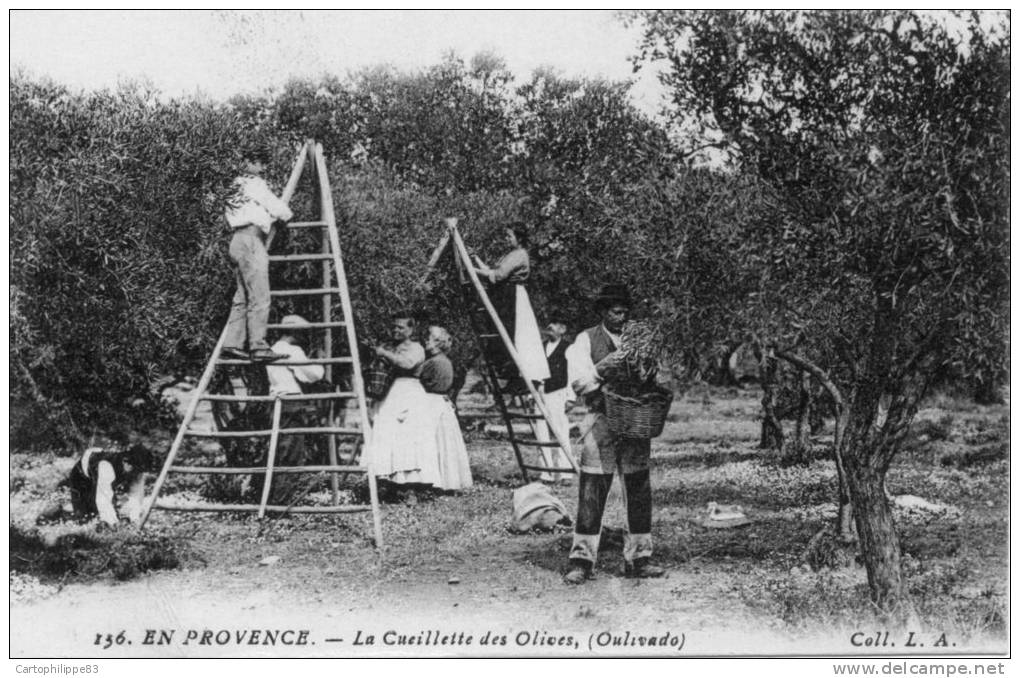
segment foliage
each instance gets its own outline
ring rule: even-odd
[[[874,598],[885,610],[899,607],[903,596],[891,518],[879,487],[930,381],[948,365],[981,381],[1004,371],[1003,327],[1008,289],[1008,37],[988,30],[977,13],[934,16],[902,11],[832,12],[772,11],[649,11],[636,16],[646,30],[640,60],[664,60],[669,65],[662,79],[673,91],[677,120],[689,130],[701,130],[694,143],[724,147],[735,163],[771,184],[779,201],[779,217],[745,231],[746,242],[761,255],[744,259],[763,282],[761,292],[749,295],[747,310],[763,342],[815,363],[844,395],[847,409],[842,441]],[[979,341],[973,337],[978,323],[988,330]],[[964,27],[957,33],[949,27],[953,20]]]
[[[412,306],[427,320],[449,325],[457,338],[456,359],[469,362],[476,349],[464,321],[460,294],[443,285],[415,287],[442,232],[441,217],[458,216],[467,245],[491,262],[500,256],[499,233],[510,219],[522,218],[532,226],[533,298],[543,322],[559,317],[578,330],[593,320],[587,301],[608,280],[632,281],[640,294],[658,302],[677,269],[671,261],[652,269],[651,238],[668,238],[675,229],[672,204],[683,191],[665,188],[671,169],[670,147],[662,130],[630,107],[624,86],[595,81],[567,80],[546,72],[517,87],[498,58],[482,54],[467,64],[452,56],[421,73],[369,69],[347,80],[293,81],[280,93],[237,97],[224,105],[194,99],[168,100],[138,85],[84,95],[17,76],[11,83],[12,383],[23,415],[12,431],[39,432],[40,409],[55,423],[50,433],[32,438],[18,434],[19,444],[41,447],[64,439],[72,445],[97,423],[112,425],[160,374],[198,372],[219,332],[233,288],[222,218],[224,202],[246,147],[268,146],[275,155],[266,176],[280,183],[287,174],[294,147],[307,137],[321,140],[326,150],[358,329],[374,340],[385,336],[388,312]],[[316,287],[322,267],[312,263],[272,269],[272,286]],[[298,215],[314,214],[317,188],[308,178],[300,183],[292,204]],[[274,247],[300,251],[319,247],[310,230],[281,235]],[[281,298],[275,311],[318,317],[321,312],[311,299]],[[644,210],[644,198],[660,196],[653,210]]]
[[[125,400],[145,393],[151,377],[202,351],[208,323],[218,319],[208,299],[225,299],[230,288],[230,273],[221,263],[223,202],[244,150],[261,139],[259,129],[227,107],[214,107],[194,101],[161,102],[155,93],[137,87],[92,94],[72,94],[59,86],[16,79],[10,85],[11,171],[11,375],[15,395],[73,403],[80,423],[87,423],[100,411],[124,407]]]

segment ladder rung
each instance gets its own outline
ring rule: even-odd
[[[272,428],[262,430],[234,431],[204,431],[186,430],[185,435],[196,437],[221,438],[235,438],[268,436],[272,434]],[[343,434],[360,435],[363,431],[354,428],[332,427],[304,427],[300,428],[279,428],[279,435],[300,434]]]
[[[280,360],[271,362],[259,361],[254,363],[250,360],[230,359],[218,359],[217,365],[249,365],[254,364],[280,366],[315,365],[348,364],[352,362],[352,357],[338,357],[336,358],[330,358],[308,359],[298,361],[292,360]]]
[[[482,333],[477,335],[480,338],[496,338],[500,336],[498,333]]]
[[[274,255],[269,255],[269,262],[311,261],[332,260],[333,256],[331,253],[308,253],[306,254]]]
[[[299,427],[295,428],[282,428],[279,430],[280,434],[304,434],[308,435],[319,434],[342,435],[362,435],[362,430],[357,428],[343,427]]]
[[[302,222],[287,222],[286,228],[290,229],[295,228],[299,229],[304,228],[309,228],[324,227],[328,225],[328,223],[324,221],[306,221]]]
[[[502,415],[497,411],[486,412],[466,411],[457,412],[457,417],[460,419],[501,419]]]
[[[529,446],[536,447],[554,447],[559,448],[560,444],[555,441],[542,442],[535,440],[523,440],[519,438],[515,440],[516,444]]]
[[[203,394],[200,398],[207,401],[228,402],[272,402],[278,398],[282,401],[310,401],[344,399],[354,397],[356,393],[344,391],[345,392],[339,392],[316,394],[300,394],[273,396],[275,395],[240,395],[218,394]]]
[[[342,321],[332,321],[330,322],[310,322],[305,325],[286,325],[278,323],[270,323],[266,325],[267,329],[278,330],[278,329],[301,330],[344,327],[346,323]]]
[[[283,297],[294,296],[303,296],[337,294],[340,292],[340,288],[331,287],[327,288],[271,290],[271,296]]]
[[[191,474],[217,474],[226,475],[259,474],[266,472],[266,467],[208,467],[186,466],[171,466],[169,472]],[[367,467],[347,465],[310,465],[295,467],[274,467],[273,473],[307,473],[330,472],[357,473],[367,473]]]
[[[229,504],[175,504],[157,500],[155,507],[163,510],[201,512],[248,512],[255,513],[259,511],[259,505]],[[271,512],[292,513],[350,513],[363,512],[372,510],[372,505],[319,506],[296,506],[266,505],[266,510]]]
[[[526,420],[544,420],[543,415],[529,412],[507,410],[507,415],[512,418]]]
[[[567,473],[577,473],[572,467],[550,467],[525,464],[521,467],[527,470],[544,472]]]

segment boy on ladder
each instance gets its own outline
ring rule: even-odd
[[[255,362],[270,362],[287,357],[271,350],[266,340],[266,327],[268,322],[270,305],[269,260],[266,242],[275,221],[289,221],[294,215],[287,205],[274,194],[261,176],[269,160],[268,149],[258,148],[247,153],[245,172],[234,181],[235,193],[228,205],[225,216],[233,234],[229,248],[237,281],[237,290],[233,299],[224,346],[222,353],[224,357],[236,359],[249,359]]]

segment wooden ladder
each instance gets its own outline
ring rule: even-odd
[[[499,337],[521,374],[524,373],[522,360],[477,274],[457,226],[457,219],[446,219],[447,231],[428,265],[431,269],[451,242],[457,269],[462,281],[467,303],[471,306],[470,319],[482,353],[494,399],[497,404],[525,483],[531,480],[530,473],[579,473],[579,467],[571,451],[569,433],[558,430],[553,424],[542,390],[536,388],[528,379],[523,379],[531,399],[530,405],[521,398],[504,393],[499,384],[496,367],[487,358],[486,341]],[[550,466],[537,451],[559,448],[569,463],[569,467]],[[553,439],[540,440],[536,423],[544,421]],[[528,423],[532,433],[530,437],[515,430],[514,421]],[[537,456],[539,461],[532,461]]]
[[[260,395],[267,383],[264,366],[245,360],[220,358],[227,332],[224,328],[193,394],[175,438],[142,513],[140,527],[144,525],[153,509],[186,511],[229,512],[256,512],[260,520],[268,513],[347,513],[372,511],[376,548],[383,546],[376,480],[365,464],[359,462],[359,450],[367,449],[371,434],[349,292],[341,254],[332,196],[322,146],[310,140],[300,150],[282,198],[285,203],[291,200],[307,161],[311,160],[317,180],[320,211],[319,220],[289,223],[288,229],[315,229],[321,232],[321,252],[269,255],[269,263],[322,262],[322,284],[319,288],[272,290],[271,297],[322,296],[322,320],[301,327],[270,323],[269,330],[321,331],[325,357],[299,361],[281,360],[271,363],[275,366],[323,364],[327,381],[332,381],[332,366],[350,365],[350,390],[294,395]],[[160,493],[170,473],[214,475],[264,474],[259,504],[179,503],[160,500]],[[186,438],[197,437],[219,439],[269,439],[264,465],[235,466],[184,465],[175,463]],[[307,474],[325,472],[331,476],[332,504],[307,506],[269,504],[275,474]],[[271,405],[271,415],[246,417],[246,430],[220,430],[200,430],[192,427],[201,401],[255,408]],[[321,436],[328,445],[328,465],[276,466],[275,461],[280,437],[289,435]],[[283,404],[292,401],[319,403],[328,407],[327,425],[281,428]],[[339,475],[365,474],[368,479],[370,504],[340,504],[338,488]],[[355,398],[358,411],[358,427],[335,426],[336,404],[348,402]],[[213,392],[234,389],[231,384],[238,378],[229,371],[245,368],[262,386],[246,383],[244,394]],[[333,357],[333,329],[345,331],[349,355]],[[337,441],[340,436],[353,441],[350,457],[342,463],[338,456]],[[340,306],[340,321],[334,315],[338,298]],[[252,419],[265,421],[265,425],[256,425]]]

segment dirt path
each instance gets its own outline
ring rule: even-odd
[[[555,576],[545,576],[514,598],[482,581],[448,585],[442,576],[397,590],[356,591],[320,580],[295,590],[290,578],[276,578],[277,570],[259,567],[219,582],[207,572],[165,572],[120,585],[70,585],[53,597],[27,605],[12,605],[11,647],[13,656],[73,656],[128,657],[428,655],[568,655],[591,651],[609,654],[690,654],[804,653],[845,646],[845,638],[794,637],[766,628],[708,575],[675,571],[668,579],[639,582],[606,575],[579,589],[565,588]],[[235,633],[251,629],[307,631],[307,645],[249,645],[249,640],[238,643]],[[96,646],[97,634],[117,634],[123,630],[131,645]],[[148,630],[172,632],[173,639],[168,645],[144,644]],[[664,640],[665,648],[620,645],[643,636]],[[439,645],[440,635],[472,637],[468,644]],[[481,644],[484,634],[506,637],[506,645]],[[400,636],[427,642],[434,639],[434,645],[399,645]],[[570,645],[544,645],[568,637]],[[376,645],[356,644],[374,635]],[[46,633],[39,633],[39,622],[45,622]],[[214,634],[201,642],[206,629]],[[433,638],[422,637],[432,629]]]

